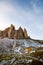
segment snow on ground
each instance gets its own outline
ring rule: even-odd
[[[43,44],[41,44],[32,40],[28,39],[30,40],[24,40],[26,39],[20,40],[18,40],[14,39],[16,40],[12,39],[4,38],[5,39],[0,39],[0,52],[3,50],[10,52],[8,51],[13,50],[15,53],[15,51],[18,52],[24,49],[24,47],[27,48],[25,47],[30,47],[30,46],[38,48],[37,47],[43,46]],[[17,43],[19,46],[16,46]]]

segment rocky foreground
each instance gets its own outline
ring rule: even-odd
[[[37,65],[37,63],[40,65],[40,64],[43,65],[43,44],[40,43],[36,41],[34,41],[31,39],[18,39],[20,40],[16,39],[11,39],[5,38],[1,39],[0,37],[0,65]],[[37,55],[36,52],[34,51],[37,51],[38,49]],[[37,49],[37,50],[36,50],[36,49]]]
[[[36,51],[31,53],[29,54],[30,53],[24,54],[17,54],[19,53],[13,54],[0,54],[0,65],[38,65],[36,64],[41,65],[43,65],[43,51],[39,52],[41,51],[37,51],[39,50],[43,49],[41,48],[36,49],[38,50]]]

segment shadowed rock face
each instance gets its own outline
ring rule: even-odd
[[[29,64],[31,65],[43,65],[43,62],[37,61],[33,60],[35,61],[31,61],[33,62]]]
[[[14,27],[11,23],[11,26],[2,31],[0,29],[0,37],[3,38],[7,37],[13,39],[25,39],[29,37],[27,33],[27,30],[25,29],[23,30],[20,26],[18,30],[15,29],[15,25]]]
[[[27,31],[24,27],[24,39],[26,37],[27,39],[28,36]]]

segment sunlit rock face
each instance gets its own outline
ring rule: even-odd
[[[13,39],[14,37],[15,28],[11,23],[11,25],[8,32],[8,38],[9,38]]]
[[[0,29],[0,37],[3,38],[8,37],[8,35],[9,27],[7,28],[6,29],[2,31]]]
[[[28,33],[27,35],[27,30],[25,29],[23,30],[20,26],[18,30],[15,29],[15,25],[14,27],[12,23],[11,26],[2,31],[0,29],[0,37],[3,38],[8,37],[6,38],[15,39],[24,39],[29,38]]]

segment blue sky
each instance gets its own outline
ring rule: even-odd
[[[2,29],[3,30],[5,28],[10,26],[10,24],[16,25],[15,26],[17,30],[20,25],[23,29],[25,27],[27,29],[28,33],[29,36],[30,34],[31,38],[38,39],[43,39],[43,0],[0,0],[0,31]]]

